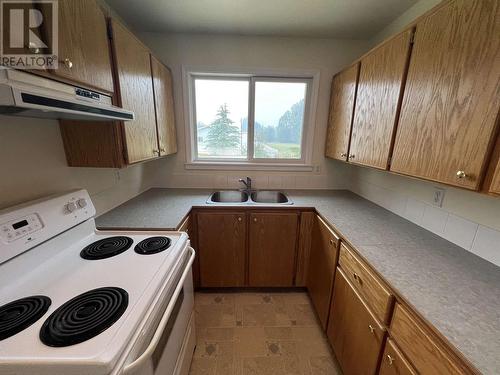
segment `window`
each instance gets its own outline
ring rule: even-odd
[[[312,78],[277,78],[242,75],[236,76],[220,75],[190,74],[190,99],[191,129],[193,142],[191,146],[192,162],[204,163],[210,162],[261,164],[306,164],[307,128],[312,82]]]

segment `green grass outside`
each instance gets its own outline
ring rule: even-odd
[[[267,145],[277,150],[278,150],[280,159],[281,158],[292,159],[300,159],[301,155],[300,154],[300,145],[296,144],[286,143],[267,143]]]

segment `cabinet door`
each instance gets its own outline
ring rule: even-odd
[[[458,0],[449,2],[417,24],[415,38],[395,145],[391,170],[401,173],[471,189],[478,188],[493,139],[500,100],[499,86],[500,70],[500,2],[496,0]]]
[[[449,349],[439,341],[428,327],[418,322],[412,315],[409,310],[398,303],[395,307],[391,324],[390,331],[391,335],[409,360],[420,374],[430,374],[453,375],[470,373],[466,371],[461,363],[453,358]]]
[[[174,111],[172,76],[170,70],[151,55],[151,62],[153,78],[153,83],[155,102],[155,107],[158,133],[159,151],[161,156],[172,154],[177,152],[176,133]]]
[[[403,83],[408,60],[412,31],[408,30],[388,41],[362,59],[361,64],[355,108],[354,113],[354,118],[349,156],[349,161],[355,163],[387,170],[392,143],[397,121],[398,110],[402,93]]]
[[[406,360],[404,356],[399,350],[393,340],[389,339],[386,342],[385,349],[383,354],[382,361],[380,366],[379,375],[417,375],[417,373],[410,363]]]
[[[487,178],[488,182],[487,183],[488,192],[498,194],[500,195],[500,133],[497,137],[496,146],[491,161],[490,170],[491,176]]]
[[[280,287],[293,286],[295,269],[295,262],[297,238],[298,218],[298,213],[250,213],[249,236],[249,286],[274,287]]]
[[[244,212],[198,212],[197,217],[198,243],[200,270],[200,283],[202,287],[237,287],[244,286],[245,282],[246,216]]]
[[[337,75],[333,78],[331,96],[329,121],[328,126],[325,156],[343,161],[347,161],[349,143],[356,93],[357,83],[359,68],[359,63],[357,63]]]
[[[112,22],[114,51],[119,90],[122,107],[133,111],[136,119],[124,122],[127,159],[128,163],[132,163],[147,160],[158,156],[158,145],[154,103],[153,83],[149,50],[132,34],[120,24],[113,20]]]
[[[336,273],[330,315],[327,332],[328,338],[338,361],[345,375],[371,375],[375,373],[385,334],[385,330],[378,322],[342,272],[339,267]]]
[[[114,92],[113,85],[112,72],[108,37],[105,16],[94,0],[58,0],[59,18],[58,35],[59,39],[58,52],[60,61],[58,69],[51,72],[55,75],[110,92]]]
[[[333,287],[333,284],[338,255],[340,241],[334,232],[325,224],[321,218],[317,217],[314,224],[313,228],[308,276],[307,287],[312,301],[323,328],[326,330]]]

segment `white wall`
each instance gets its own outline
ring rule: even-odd
[[[336,40],[332,39],[263,37],[216,35],[170,34],[141,33],[141,39],[148,44],[161,60],[171,68],[173,73],[176,118],[178,133],[178,154],[169,161],[158,181],[159,186],[178,187],[204,187],[217,188],[236,187],[238,178],[249,175],[253,178],[258,188],[346,188],[346,167],[333,167],[330,163],[326,163],[323,155],[328,113],[331,80],[333,75],[367,49],[368,43],[364,41]],[[184,165],[186,161],[185,141],[187,120],[184,116],[182,77],[182,65],[189,66],[215,66],[231,70],[240,68],[257,69],[299,69],[320,71],[320,80],[314,139],[313,163],[320,171],[308,172],[291,172],[219,171],[186,170]]]
[[[67,167],[58,121],[15,117],[0,116],[0,208],[2,208],[36,198],[77,188],[87,188],[99,214],[118,205],[152,186],[156,170],[162,161],[151,162],[134,166],[121,170],[93,168],[73,168]]]
[[[500,198],[453,188],[430,182],[410,178],[372,169],[352,166],[350,170],[351,176],[350,190],[388,209],[466,249],[500,266]],[[403,29],[410,22],[440,2],[439,0],[421,0],[406,12],[390,24],[372,39],[370,43],[375,44]],[[442,208],[433,205],[433,195],[435,187],[445,188],[445,197]]]
[[[370,40],[370,45],[375,45],[387,38],[397,33],[403,29],[414,20],[436,5],[443,0],[421,0],[418,2],[394,20],[372,38]]]

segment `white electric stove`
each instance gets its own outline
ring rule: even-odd
[[[185,233],[162,231],[97,231],[94,222],[95,209],[86,190],[79,190],[67,194],[33,202],[0,212],[0,374],[76,375],[83,374],[187,374],[194,347],[193,290],[191,268],[194,252]]]

